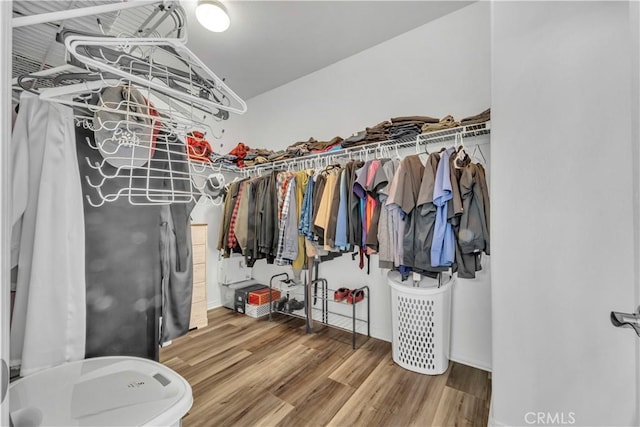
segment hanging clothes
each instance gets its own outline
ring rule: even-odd
[[[362,244],[362,217],[360,213],[360,197],[353,191],[354,185],[357,179],[357,172],[365,164],[361,161],[349,161],[345,167],[345,174],[347,194],[347,214],[348,220],[347,224],[348,244],[354,249]]]
[[[326,232],[325,233],[325,250],[332,250],[336,247],[335,241],[339,207],[340,203],[340,188],[342,172],[342,168],[338,167],[332,167],[331,173],[334,177],[334,186],[331,199],[329,202],[328,215],[329,215]]]
[[[302,207],[302,211],[299,224],[299,234],[307,239],[312,240],[313,238],[313,234],[312,227],[314,186],[315,182],[310,176],[307,181],[307,186],[304,195]]]
[[[260,221],[256,226],[258,233],[258,257],[266,259],[268,264],[273,264],[278,250],[279,222],[278,214],[277,187],[277,171],[272,171],[264,180],[262,189],[265,190],[260,194],[261,200],[258,205]]]
[[[286,171],[277,172],[276,179],[276,192],[278,203],[278,219],[282,219],[282,212],[284,200],[286,196],[287,192],[287,188],[289,183],[289,179],[293,176],[293,173]]]
[[[484,251],[486,255],[490,255],[490,204],[488,187],[486,179],[486,172],[481,163],[477,163],[478,173],[478,182],[480,186],[482,198],[482,203],[484,210],[484,222],[485,226],[484,230],[485,234],[485,246]]]
[[[225,198],[223,216],[223,220],[220,225],[217,247],[217,249],[223,252],[224,257],[230,257],[230,250],[228,246],[229,233],[231,222],[232,213],[234,208],[238,190],[238,182],[233,182],[229,184],[229,189]]]
[[[247,198],[248,209],[247,210],[246,248],[243,252],[247,266],[252,268],[257,258],[257,244],[256,225],[258,208],[257,207],[257,195],[260,187],[261,179],[255,179],[250,181],[250,185],[245,188],[245,195]],[[224,220],[220,222],[224,224]]]
[[[312,230],[315,237],[310,240],[317,241],[321,246],[323,243],[324,233],[324,229],[318,225],[318,221],[317,218],[320,211],[320,205],[324,194],[327,176],[321,173],[315,176],[315,183],[314,188],[312,212],[313,212],[312,219]]]
[[[486,236],[488,236],[487,223],[485,216],[484,198],[480,182],[480,174],[478,166],[472,163],[465,167],[460,181],[462,192],[464,211],[461,218],[460,225],[460,233],[459,240],[463,253],[468,253],[480,251],[484,251],[486,247]]]
[[[431,250],[431,263],[432,267],[445,266],[452,266],[455,256],[455,244],[452,225],[447,220],[447,205],[453,196],[453,191],[450,176],[450,156],[455,152],[455,148],[451,147],[443,152],[436,173],[433,193],[433,202],[436,207],[436,215],[434,227],[434,235]]]
[[[278,249],[275,261],[275,265],[287,265],[292,264],[293,260],[297,257],[298,250],[297,227],[297,215],[296,188],[296,182],[295,177],[290,177],[283,185],[286,189],[286,194],[283,201],[280,223],[278,245]]]
[[[235,232],[235,237],[241,252],[245,254],[247,246],[248,228],[249,204],[250,195],[252,192],[252,182],[249,180],[245,182],[243,187],[237,214]]]
[[[433,267],[431,261],[431,250],[437,209],[433,201],[434,190],[436,173],[440,159],[440,153],[431,153],[427,159],[421,183],[420,190],[417,201],[417,209],[415,221],[414,250],[415,255],[413,267],[418,271],[430,272],[437,271],[444,271],[449,268],[444,266],[437,267]]]
[[[23,376],[66,362],[83,359],[85,355],[86,321],[85,245],[83,203],[78,162],[76,154],[73,112],[71,108],[57,104],[40,101],[37,96],[25,91],[20,97],[20,107],[11,142],[13,165],[11,261],[13,267],[17,267],[16,295],[10,337],[11,366],[21,366],[19,373]]]
[[[368,186],[367,191],[372,200],[373,210],[367,235],[367,240],[365,243],[368,249],[373,253],[379,253],[379,226],[382,207],[380,199],[380,190],[385,187],[386,187],[390,179],[387,172],[384,171],[384,166],[391,161],[388,159],[380,159],[378,162],[379,166],[377,166],[370,171],[370,179],[368,182]]]
[[[358,245],[364,252],[366,245],[366,241],[367,231],[370,225],[370,220],[372,212],[371,207],[368,208],[368,197],[367,190],[368,186],[367,183],[369,175],[369,171],[375,160],[370,160],[365,162],[363,166],[355,172],[356,178],[354,182],[352,191],[355,193],[359,200],[359,214],[362,220],[362,227],[360,231],[360,237],[358,241]]]
[[[160,344],[177,338],[189,332],[193,284],[193,261],[191,235],[191,223],[190,214],[196,203],[189,203],[174,203],[162,206],[160,212],[160,242],[162,267],[161,272],[161,289],[162,299]],[[165,174],[162,184],[167,191],[179,191],[186,192],[190,190],[191,183],[184,180],[174,181],[169,174]],[[167,162],[172,158],[182,158],[186,152],[178,152],[176,156],[172,155],[178,148],[171,147],[167,144],[165,150],[161,150],[154,158],[167,156]],[[183,174],[188,174],[188,164],[181,162],[172,162],[171,170]],[[162,148],[161,138],[158,143]],[[235,245],[235,236],[233,240]]]
[[[482,252],[490,254],[488,219],[489,208],[488,203],[488,194],[484,170],[481,165],[470,163],[461,171],[460,186],[464,209],[456,231],[456,255],[458,259],[458,278],[475,278],[475,273],[482,269],[480,256]]]
[[[378,206],[378,199],[376,194],[374,181],[378,170],[381,164],[380,160],[374,159],[368,169],[366,180],[366,206],[365,210],[366,214],[366,233],[363,243],[367,254],[376,253],[378,244],[377,235],[377,220],[379,216]]]
[[[303,211],[303,202],[309,179],[308,172],[303,170],[296,173],[295,177],[296,181],[296,199],[297,217],[295,220],[295,227],[299,230],[298,224],[300,224]],[[298,245],[297,243],[298,253],[292,264],[292,267],[295,279],[300,279],[302,270],[306,264],[306,252],[304,246],[304,236],[299,232],[297,233]]]
[[[295,277],[299,277],[306,257],[316,257],[327,260],[353,248],[359,248],[360,268],[364,267],[364,256],[378,251],[380,268],[398,268],[406,279],[410,270],[432,277],[443,271],[462,269],[461,277],[466,277],[469,271],[477,271],[479,263],[478,251],[488,252],[488,201],[488,190],[483,168],[478,165],[469,166],[469,162],[456,164],[455,148],[451,147],[443,152],[430,154],[425,168],[419,155],[408,156],[403,159],[373,159],[366,162],[350,161],[343,167],[332,165],[309,176],[309,172],[274,171],[270,175],[252,179],[240,192],[239,199],[225,207],[225,216],[230,215],[237,223],[225,218],[223,222],[238,230],[237,220],[246,225],[246,245],[243,231],[235,233],[239,248],[250,262],[263,258],[270,262],[267,251],[272,217],[278,218],[275,255],[277,265],[293,265]],[[471,256],[464,240],[469,223],[473,227],[480,224],[484,244],[482,249],[474,248]],[[466,204],[473,202],[474,212],[482,213],[485,220],[479,221],[466,215]],[[232,201],[235,190],[231,189],[225,202]],[[250,244],[254,233],[257,245]],[[473,170],[473,179],[467,176]]]
[[[378,192],[380,208],[380,213],[378,223],[378,240],[379,244],[378,248],[379,268],[393,269],[393,254],[394,250],[393,239],[393,222],[387,206],[387,201],[392,180],[400,163],[400,159],[394,159],[385,163],[381,170],[385,175],[384,182]]]
[[[341,250],[345,251],[349,249],[348,236],[348,222],[347,197],[347,171],[346,168],[341,171],[340,177],[339,198],[339,203],[336,221],[336,228],[335,245]]]
[[[242,197],[242,192],[244,187],[246,183],[243,181],[237,185],[237,194],[235,198],[235,202],[231,201],[234,205],[232,210],[229,227],[227,243],[227,247],[231,250],[234,249],[237,244],[236,229],[237,220],[238,216],[239,208]]]
[[[414,213],[420,188],[421,180],[424,170],[424,166],[418,155],[411,155],[404,158],[400,163],[391,185],[387,202],[389,213],[393,218],[395,253],[394,265],[399,268],[404,266],[411,268],[414,264],[414,226]]]

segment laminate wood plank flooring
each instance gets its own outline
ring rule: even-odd
[[[208,326],[188,333],[160,351],[160,361],[186,378],[192,386],[194,397],[193,406],[183,420],[183,426],[368,426],[418,427],[433,426],[487,426],[491,381],[487,372],[452,362],[444,374],[437,376],[423,375],[406,370],[393,363],[391,355],[391,343],[358,335],[356,351],[351,349],[351,334],[331,328],[314,328],[315,333],[306,335],[303,320],[279,315],[272,322],[254,319],[223,308],[208,311]]]

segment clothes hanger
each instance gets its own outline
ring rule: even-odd
[[[183,42],[175,39],[139,38],[90,37],[85,35],[71,34],[64,37],[64,43],[68,53],[85,65],[107,73],[114,74],[168,95],[184,101],[188,104],[195,104],[210,110],[220,109],[239,114],[244,114],[247,109],[246,103],[232,90],[195,55],[186,46]],[[172,68],[147,61],[143,58],[136,58],[137,69],[133,72],[125,67],[123,68],[114,64],[112,60],[100,60],[92,56],[90,50],[92,48],[119,49],[123,52],[129,52],[133,47],[156,48],[162,48],[166,51],[175,52],[177,61],[189,64],[190,68],[198,68],[204,75],[201,79],[197,79],[192,83],[196,84],[202,81],[213,82],[215,87],[224,94],[231,101],[236,105],[226,105],[222,102],[208,99],[185,92],[167,84],[165,80],[144,78],[137,74],[140,68],[144,68],[146,72],[166,69],[166,76],[174,81],[179,81],[184,78]]]
[[[474,158],[479,161],[479,159],[477,159],[476,154],[479,153],[482,159],[482,162],[479,163],[482,163],[485,167],[486,165],[486,159],[479,144],[476,144],[472,153],[471,158]]]

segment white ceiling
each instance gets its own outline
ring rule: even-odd
[[[196,0],[181,0],[188,17],[188,46],[220,77],[225,78],[230,87],[244,99],[248,99],[301,77],[468,5],[470,1],[225,1],[231,20],[231,27],[225,33],[212,33],[203,28],[195,19]],[[397,61],[401,64],[402,58],[380,58],[381,61]]]

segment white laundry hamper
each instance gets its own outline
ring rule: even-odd
[[[134,357],[99,357],[64,364],[40,371],[16,381],[10,385],[10,416],[13,427],[64,426],[148,426],[179,427],[183,418],[193,403],[191,387],[185,379],[169,368],[157,362]]]
[[[394,362],[406,369],[423,374],[435,375],[444,373],[448,369],[450,342],[451,306],[451,291],[455,280],[449,273],[442,273],[441,284],[438,288],[438,279],[424,277],[418,282],[414,283],[410,278],[402,282],[400,273],[392,270],[388,275],[388,283],[391,287],[392,303],[392,354]]]

